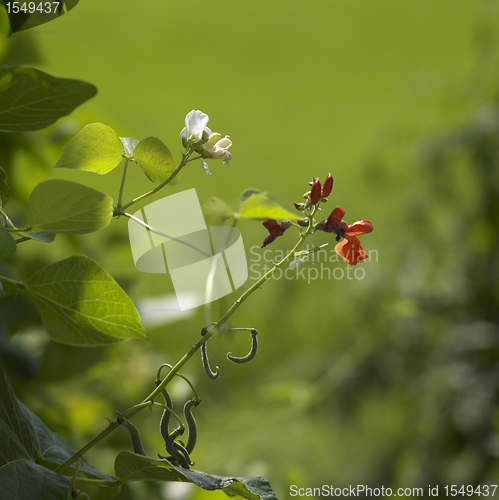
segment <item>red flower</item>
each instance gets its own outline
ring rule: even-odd
[[[316,204],[320,201],[321,197],[321,184],[319,178],[315,179],[314,180],[311,189],[310,196],[310,200],[311,204],[315,205]]]
[[[328,174],[324,183],[322,191],[322,196],[327,197],[331,193],[333,185],[333,178],[330,172]]]
[[[283,221],[279,224],[276,220],[272,219],[262,223],[268,229],[270,234],[265,239],[261,248],[263,248],[274,241],[277,237],[283,235],[284,231],[289,227],[289,223],[285,224]]]
[[[365,260],[367,257],[363,250],[359,240],[356,236],[362,234],[370,233],[373,229],[373,225],[370,221],[364,220],[358,221],[350,225],[341,220],[345,212],[341,207],[336,207],[330,215],[322,229],[327,232],[335,232],[337,241],[343,238],[335,247],[335,251],[349,264],[354,265]]]

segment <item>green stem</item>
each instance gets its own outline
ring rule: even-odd
[[[2,281],[10,283],[18,287],[19,288],[26,288],[25,284],[21,282],[17,281],[0,274],[0,281]]]
[[[152,190],[139,196],[121,207],[124,210],[138,202],[152,195],[160,190],[165,186],[170,183],[186,164],[187,164],[189,156],[192,154],[192,150],[183,154],[182,158],[180,163],[173,173],[162,183],[158,186]]]
[[[187,362],[216,332],[218,328],[224,324],[247,298],[255,291],[260,288],[263,283],[271,277],[276,270],[280,268],[292,259],[307,237],[312,227],[313,216],[314,210],[310,218],[309,226],[305,232],[301,234],[300,239],[290,252],[281,261],[277,263],[264,275],[249,288],[240,296],[220,319],[218,322],[210,326],[204,334],[173,367],[162,381],[142,402],[123,413],[122,417],[129,419],[133,415],[141,410],[145,407],[150,405],[152,401],[160,395],[162,391],[179,371]],[[71,464],[119,426],[118,422],[111,422],[110,425],[56,469],[56,472],[61,473],[68,468]]]
[[[96,479],[80,476],[76,478],[76,479],[78,483],[92,485],[97,486],[112,487],[116,487],[123,483],[120,482],[122,481],[117,480],[113,481],[101,479]],[[67,476],[63,476],[71,480],[72,478]]]
[[[13,226],[9,226],[11,227],[4,227],[5,230],[11,232],[16,232],[23,233],[21,232],[27,233],[31,231],[31,229],[30,227],[24,228],[17,228]]]
[[[135,221],[145,227],[150,231],[154,233],[164,237],[178,242],[186,245],[201,253],[206,257],[211,258],[212,254],[189,242],[180,238],[175,237],[159,231],[133,215],[123,211],[116,208],[114,211],[114,215],[122,215],[127,217]]]
[[[110,422],[109,426],[96,436],[89,442],[83,447],[74,454],[65,462],[58,467],[55,471],[60,474],[64,471],[73,463],[81,457],[90,449],[96,444],[113,431],[120,426],[117,421],[112,421],[114,422]],[[131,408],[121,415],[123,416],[121,417],[128,418],[141,410],[146,407],[150,407],[150,400],[145,403],[141,403]]]
[[[123,193],[126,177],[127,172],[127,168],[129,160],[127,157],[125,162],[122,179],[119,193],[117,207],[119,209],[121,209],[122,205],[122,199]]]

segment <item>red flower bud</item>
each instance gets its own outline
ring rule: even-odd
[[[328,174],[325,181],[323,186],[322,195],[326,197],[331,193],[333,185],[333,178],[330,172]]]
[[[315,179],[314,179],[311,190],[310,195],[310,200],[311,204],[315,205],[316,204],[320,201],[321,197],[321,184],[319,178]]]

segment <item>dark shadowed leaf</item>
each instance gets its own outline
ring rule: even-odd
[[[74,450],[56,434],[48,429],[42,421],[17,399],[1,365],[0,367],[0,500],[59,500],[68,498],[70,480],[52,471],[74,454]],[[84,459],[80,471],[93,478],[114,481],[112,477],[102,473],[93,467]]]
[[[70,483],[69,479],[50,470],[42,466],[27,460],[19,460],[21,461],[12,462],[0,467],[0,500],[59,500],[68,498]]]
[[[14,237],[9,233],[6,229],[0,228],[0,258],[9,257],[15,253],[17,248]]]
[[[0,170],[0,209],[6,205],[10,197],[10,189],[5,180],[6,176],[5,172],[1,167]]]
[[[120,452],[117,457],[115,463],[115,470],[120,482],[149,480],[160,481],[191,482],[208,491],[221,490],[231,496],[237,495],[250,500],[278,500],[267,480],[261,476],[253,477],[224,477],[207,474],[203,472],[175,467],[166,460],[156,459],[129,452]]]
[[[30,238],[40,242],[49,243],[53,241],[54,241],[56,235],[52,232],[40,231],[34,231],[36,232],[22,233],[21,232],[22,235]]]
[[[1,66],[0,71],[0,131],[7,132],[33,131],[45,128],[52,124],[60,118],[69,114],[79,105],[96,95],[97,89],[92,85],[83,81],[53,77],[41,71],[32,68],[19,66]]]

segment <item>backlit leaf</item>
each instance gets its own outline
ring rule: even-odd
[[[245,198],[240,207],[238,217],[240,219],[269,219],[284,220],[286,219],[295,220],[300,217],[295,213],[289,212],[271,199],[264,193],[259,194],[253,194]]]
[[[74,256],[43,268],[26,280],[26,286],[38,309],[47,332],[54,340],[71,345],[106,345],[135,338],[146,338],[146,333],[141,324],[139,315],[132,301],[111,276],[94,261],[86,256]]]
[[[53,179],[42,182],[35,187],[28,201],[27,215],[28,223],[32,229],[57,233],[76,234],[90,233],[106,227],[110,222],[113,213],[112,198],[94,189],[75,182],[59,179]]]
[[[63,154],[55,166],[57,168],[62,168],[75,169],[94,172],[102,175],[109,172],[119,165],[125,153],[125,148],[123,142],[114,130],[110,127],[101,123],[88,124],[63,147]]]
[[[140,142],[135,148],[133,156],[140,165],[147,176],[152,182],[163,182],[171,176],[177,167],[177,166],[169,150],[165,144],[156,137],[148,137]],[[177,185],[179,182],[179,176],[178,174],[170,181],[169,185]]]

